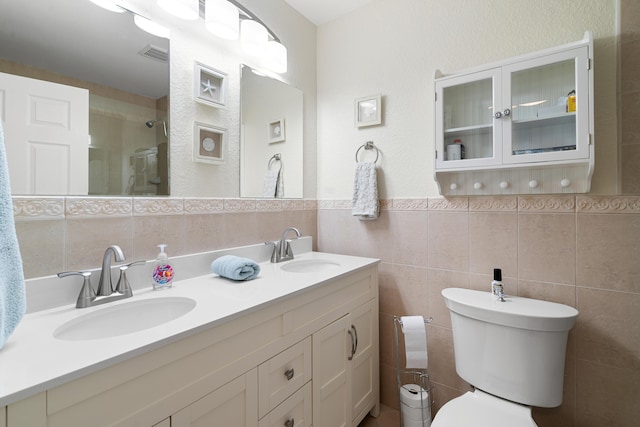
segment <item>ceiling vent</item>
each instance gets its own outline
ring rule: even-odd
[[[148,58],[162,62],[168,62],[168,58],[169,54],[167,49],[162,48],[149,44],[143,48],[139,53],[141,55]]]

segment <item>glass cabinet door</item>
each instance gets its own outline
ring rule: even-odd
[[[499,69],[494,69],[440,81],[436,82],[436,145],[438,149],[436,164],[437,168],[456,168],[497,164],[501,162],[502,151],[497,148],[502,136],[501,126],[494,126],[493,109],[496,100],[500,100]]]
[[[587,118],[588,114],[588,51],[586,47],[566,51],[540,58],[505,66],[503,70],[503,91],[502,114],[498,121],[502,121],[504,134],[503,157],[504,163],[518,163],[585,158],[589,156],[589,139]]]

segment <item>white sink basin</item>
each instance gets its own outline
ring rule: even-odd
[[[160,297],[162,298],[143,299],[103,308],[83,315],[68,321],[60,326],[53,332],[53,336],[58,339],[72,341],[77,341],[101,339],[123,335],[151,328],[174,320],[186,314],[195,308],[197,302],[191,298],[179,297]]]
[[[286,263],[281,266],[281,270],[289,272],[302,273],[315,273],[329,270],[340,266],[340,264],[336,262],[330,260],[322,259],[312,259],[308,260],[294,260]]]

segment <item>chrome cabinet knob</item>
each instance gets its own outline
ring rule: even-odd
[[[500,119],[502,116],[502,112],[498,111],[499,112],[495,112],[494,117],[496,119]]]
[[[507,110],[506,108],[503,112],[503,114],[505,117],[510,116],[511,112],[511,110],[507,108]]]

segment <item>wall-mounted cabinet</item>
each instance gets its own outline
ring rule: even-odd
[[[581,41],[503,61],[465,72],[446,76],[436,73],[435,88],[436,176],[441,194],[450,195],[588,192],[593,166],[593,44],[591,35],[588,31]]]

